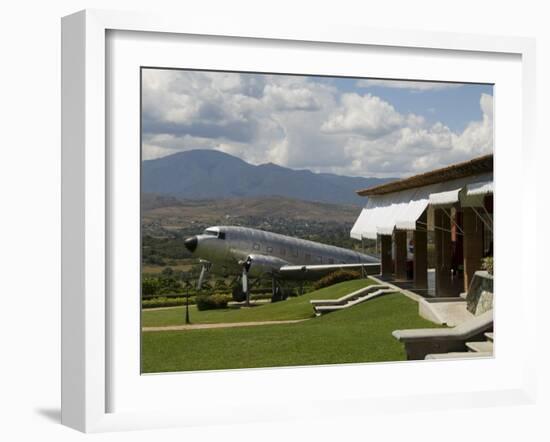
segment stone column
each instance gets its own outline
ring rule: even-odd
[[[464,236],[463,240],[464,250],[464,291],[467,292],[471,281],[473,278],[475,271],[480,270],[481,266],[481,260],[483,256],[483,223],[471,208],[463,208],[463,226]]]
[[[403,230],[397,230],[394,232],[395,248],[395,278],[398,280],[406,280],[407,278],[406,266],[407,256],[407,232]]]
[[[389,277],[393,274],[392,257],[392,235],[380,235],[381,249],[381,275]]]
[[[413,234],[414,244],[414,256],[413,260],[414,276],[414,287],[421,289],[428,289],[427,274],[427,268],[428,264],[427,255],[427,225],[426,221],[427,217],[425,211],[416,224],[416,229]]]
[[[451,238],[451,223],[449,217],[444,213],[443,209],[434,209],[435,244],[436,266],[436,296],[451,296],[451,261],[452,257]]]

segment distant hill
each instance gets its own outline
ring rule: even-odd
[[[150,194],[142,194],[142,223],[149,223],[161,220],[173,226],[188,226],[196,222],[211,223],[230,223],[235,219],[241,219],[247,217],[254,217],[262,220],[270,218],[286,218],[294,220],[322,220],[328,222],[347,223],[354,222],[362,209],[352,205],[339,205],[328,203],[302,201],[278,196],[218,199],[210,200],[180,200],[172,197]]]
[[[393,180],[374,178],[351,177],[320,173],[314,173],[308,170],[294,170],[269,163],[256,166],[228,154],[214,150],[191,150],[152,160],[142,161],[142,192],[191,200],[202,199],[235,198],[267,196],[280,196],[299,200],[340,204],[364,205],[366,200],[354,192],[358,190]]]
[[[349,232],[362,209],[353,205],[340,205],[328,203],[304,201],[277,196],[232,198],[222,198],[206,200],[186,200],[160,195],[142,193],[141,215],[142,236],[161,238],[173,238],[174,234],[181,238],[202,232],[206,227],[216,225],[230,225],[245,226],[344,247],[353,247],[357,241],[349,238]]]

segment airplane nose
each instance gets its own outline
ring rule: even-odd
[[[197,247],[198,241],[197,237],[195,236],[185,239],[184,244],[187,249],[192,253],[194,252]]]

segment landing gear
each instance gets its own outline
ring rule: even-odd
[[[211,267],[211,263],[208,261],[204,260],[200,260],[201,266],[201,270],[199,278],[197,284],[197,290],[201,290],[205,275],[209,271]]]
[[[242,272],[240,276],[240,283],[238,279],[236,279],[233,284],[232,291],[232,297],[235,302],[242,302],[246,301],[245,305],[250,306],[250,296],[251,288],[258,283],[262,282],[262,278],[258,278],[251,282],[249,278],[249,270],[250,266],[247,261],[242,261]],[[272,278],[272,291],[271,302],[277,302],[285,300],[292,294],[291,290],[282,286],[281,282],[277,280],[273,275]]]
[[[282,301],[287,299],[288,295],[288,291],[283,288],[279,282],[273,276],[272,281],[272,293],[271,302],[277,302]]]
[[[248,273],[250,269],[252,262],[252,258],[249,256],[243,264],[242,271],[241,281],[242,283],[242,292],[244,293],[246,301],[245,305],[250,307],[250,292],[248,280]]]
[[[252,282],[248,276],[243,284],[242,278],[243,274],[234,282],[232,289],[232,299],[236,302],[240,302],[247,301],[247,305],[249,305],[250,299],[250,294],[252,287],[256,285],[260,281],[257,279]],[[244,288],[246,287],[246,293]],[[248,300],[246,299],[248,294]]]
[[[236,302],[242,302],[246,300],[246,295],[243,291],[241,285],[237,285],[232,288],[232,299]]]

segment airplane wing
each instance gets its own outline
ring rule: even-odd
[[[290,279],[309,279],[313,280],[318,279],[328,274],[338,270],[351,270],[358,271],[366,275],[379,274],[380,272],[380,263],[374,263],[371,262],[367,263],[341,264],[298,265],[286,265],[279,268],[279,274],[284,277]]]

